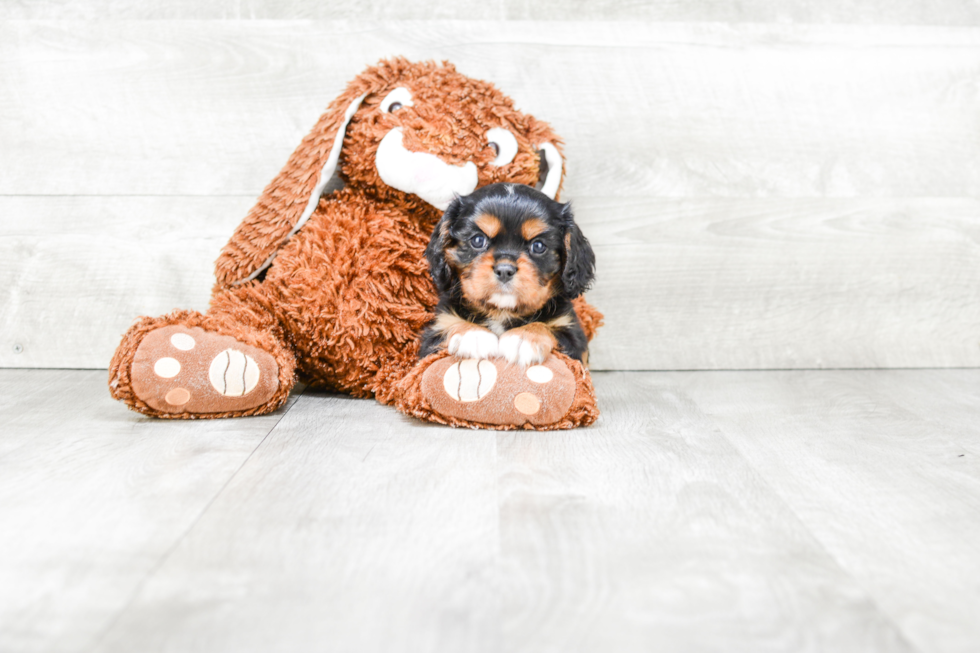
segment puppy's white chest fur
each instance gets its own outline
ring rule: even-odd
[[[517,303],[517,299],[513,294],[503,293],[494,293],[487,302],[501,309],[512,309],[516,307]]]
[[[484,322],[484,326],[492,332],[499,337],[503,334],[506,330],[502,321],[496,320],[492,319],[488,319]]]

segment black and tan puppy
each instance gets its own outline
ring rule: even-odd
[[[452,201],[435,229],[425,254],[440,297],[435,317],[423,331],[420,352],[421,358],[443,348],[462,358],[502,357],[515,364],[530,365],[543,362],[554,348],[587,364],[587,340],[571,303],[593,282],[595,257],[589,243],[575,223],[570,208],[525,185],[498,182]]]

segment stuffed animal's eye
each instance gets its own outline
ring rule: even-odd
[[[480,250],[486,247],[488,243],[487,237],[482,234],[477,234],[470,239],[470,243],[473,248]]]
[[[393,90],[384,98],[379,107],[382,112],[389,113],[393,112],[405,106],[414,106],[410,91],[406,88],[400,87]]]
[[[515,157],[518,150],[518,144],[516,138],[509,130],[502,128],[492,128],[485,134],[489,145],[495,152],[495,158],[491,163],[492,165],[499,166],[505,165],[511,162]]]
[[[531,242],[530,251],[534,254],[543,254],[547,249],[545,243],[539,240]]]

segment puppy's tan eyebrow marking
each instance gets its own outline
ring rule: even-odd
[[[525,240],[531,240],[548,229],[548,225],[542,220],[537,218],[533,218],[523,222],[521,229],[522,234]]]
[[[489,238],[495,237],[499,232],[501,228],[501,222],[497,217],[487,214],[482,214],[473,221]]]

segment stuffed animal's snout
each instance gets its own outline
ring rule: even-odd
[[[476,165],[471,161],[460,166],[448,163],[436,155],[426,152],[417,152],[406,149],[403,142],[404,136],[403,129],[399,127],[389,131],[384,137],[378,147],[375,163],[379,175],[384,182],[395,189],[416,195],[441,210],[445,210],[456,195],[468,195],[476,189],[478,182],[478,171]]]

